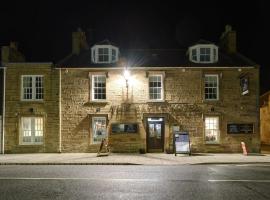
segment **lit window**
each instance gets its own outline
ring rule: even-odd
[[[23,75],[22,78],[22,94],[21,99],[24,100],[43,100],[44,93],[43,82],[43,76],[39,75]]]
[[[106,76],[104,75],[92,75],[92,100],[106,100]]]
[[[217,117],[206,117],[205,120],[205,142],[208,143],[218,143],[219,141],[219,118]]]
[[[162,100],[163,98],[163,76],[161,75],[153,75],[149,76],[149,99],[152,100]]]
[[[22,117],[21,120],[21,137],[20,144],[25,145],[31,145],[42,144],[43,142],[43,118],[41,117]]]
[[[218,100],[219,96],[218,78],[218,75],[205,75],[205,100]]]
[[[104,117],[93,117],[92,120],[92,139],[93,143],[98,143],[102,141],[102,139],[107,137],[106,124],[106,118]]]

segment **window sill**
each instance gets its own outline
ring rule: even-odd
[[[220,142],[205,142],[205,145],[214,145],[212,146],[216,145],[218,145],[216,146],[220,145]]]
[[[20,100],[20,102],[25,103],[44,103],[44,100]]]
[[[149,100],[145,102],[149,103],[165,103],[167,101],[163,100]]]
[[[34,143],[30,144],[19,144],[19,146],[20,146],[23,147],[21,146],[26,147],[38,147],[43,146],[43,143],[33,144]]]
[[[93,105],[105,105],[110,103],[107,101],[89,101],[87,102],[83,105],[87,106],[90,105],[88,106]]]

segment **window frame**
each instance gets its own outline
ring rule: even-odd
[[[118,47],[116,47],[112,45],[94,45],[91,49],[92,53],[91,51],[92,58],[92,62],[98,64],[103,64],[116,63],[118,61],[119,57],[119,51]],[[106,61],[100,61],[99,58],[99,49],[108,49],[108,54],[101,54],[104,55],[108,55],[108,60]],[[113,52],[114,50],[115,54],[113,56]]]
[[[218,116],[206,116],[204,119],[204,143],[207,144],[220,144],[220,117]],[[215,141],[207,141],[206,138],[206,130],[213,130],[217,131],[217,136],[216,134],[217,140]],[[206,129],[206,119],[209,118],[216,119],[217,121],[217,129]]]
[[[148,75],[148,101],[153,102],[157,102],[164,101],[164,74],[154,73],[152,73]],[[150,96],[150,77],[154,77],[155,76],[161,77],[161,98],[159,99],[151,99]]]
[[[218,62],[218,47],[216,45],[212,44],[199,44],[189,47],[189,57],[190,61],[196,63],[200,63],[205,64],[214,63]],[[208,61],[203,61],[201,60],[201,49],[210,49],[210,60]],[[195,56],[194,52],[195,50],[196,54]],[[209,55],[207,54],[202,54],[203,55]]]
[[[107,138],[108,137],[107,122],[108,121],[106,116],[93,116],[91,120],[91,134],[92,132],[91,137],[91,144],[99,144],[102,142],[100,141],[94,141],[94,121],[100,119],[105,120],[105,132],[106,130],[105,137],[103,138]],[[101,139],[102,141],[102,138]]]
[[[107,79],[106,74],[91,74],[91,101],[94,101],[103,102],[107,100]],[[105,99],[95,99],[95,77],[99,77],[100,76],[105,77]]]
[[[44,75],[21,75],[21,101],[44,101]],[[31,77],[32,79],[32,87],[31,85],[32,93],[32,98],[30,99],[25,99],[24,96],[24,78],[27,77]],[[42,89],[43,91],[42,95],[43,93],[42,99],[38,99],[36,98],[37,90],[38,87],[36,87],[36,79],[37,77],[41,77],[42,79]]]
[[[20,119],[19,140],[19,145],[43,145],[44,143],[44,125],[44,117],[40,116],[22,116]],[[31,141],[29,142],[24,142],[23,139],[25,137],[24,134],[24,126],[23,128],[24,123],[23,120],[25,119],[30,119],[30,125],[31,129],[29,130],[27,130],[31,132]],[[42,130],[38,130],[43,132],[41,136],[37,136],[36,133],[37,130],[35,129],[36,127],[36,121],[37,119],[41,119],[42,121],[42,126],[41,124]],[[37,142],[35,141],[36,137],[42,137],[42,141],[41,142]]]
[[[219,99],[219,75],[217,74],[205,74],[204,77],[204,84],[203,82],[204,86],[204,100],[207,101],[218,101]],[[217,92],[216,93],[216,99],[208,99],[207,100],[205,91],[206,87],[205,85],[206,83],[206,77],[216,77],[217,79],[217,86],[215,87]],[[214,88],[213,86],[212,88]]]

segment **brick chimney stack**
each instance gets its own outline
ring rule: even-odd
[[[79,54],[81,50],[85,50],[89,49],[89,47],[87,43],[85,32],[83,32],[79,27],[77,31],[72,33],[72,53],[77,55]]]
[[[15,62],[25,62],[25,58],[23,54],[22,53],[18,51],[18,43],[13,41],[11,41],[9,46],[3,46],[1,49],[1,61],[2,63]]]
[[[227,25],[225,26],[225,30],[222,34],[220,38],[220,47],[224,49],[227,53],[232,54],[237,52],[237,48],[236,35],[236,31],[232,30],[232,27],[229,25]]]

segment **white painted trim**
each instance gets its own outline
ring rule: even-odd
[[[205,115],[204,122],[204,142],[206,145],[211,144],[209,145],[214,144],[220,144],[220,118],[219,116],[215,116],[207,115],[206,117]],[[217,141],[212,142],[210,141],[206,141],[206,135],[205,130],[206,130],[205,126],[205,122],[206,118],[213,118],[217,119],[218,131],[217,137]]]
[[[94,45],[91,49],[92,61],[93,63],[102,64],[116,63],[119,59],[119,48],[112,45]],[[98,50],[101,48],[109,49],[108,50],[108,57],[108,61],[99,61],[99,54]],[[113,62],[112,57],[112,50],[113,48],[116,52],[116,58]],[[107,54],[103,54],[103,55],[107,55]]]
[[[207,101],[218,101],[219,99],[219,75],[217,74],[205,74],[204,77],[204,100]],[[216,77],[217,77],[217,98],[215,99],[206,99],[205,96],[205,77],[211,77],[209,76]]]
[[[238,70],[239,68],[244,69],[253,69],[259,67],[257,66],[248,66],[238,67],[240,66],[232,67],[227,67],[223,66],[211,67],[203,66],[205,67],[195,67],[185,66],[173,67],[169,67],[163,66],[165,67],[130,67],[130,69],[135,70],[162,70],[179,69],[213,69],[217,70],[222,69],[227,69]],[[104,71],[113,70],[123,70],[123,67],[84,67],[86,68],[78,67],[62,67],[60,68],[53,68],[56,69],[70,69],[75,70],[73,69],[88,70],[106,70]]]
[[[21,84],[20,91],[21,89],[21,93],[20,97],[21,96],[20,100],[24,102],[35,101],[42,102],[44,101],[45,91],[45,82],[44,75],[21,75]],[[23,78],[25,77],[32,77],[32,99],[25,99],[23,98],[24,94],[23,87]],[[43,79],[43,99],[36,99],[36,89],[35,82],[36,84],[36,80],[35,78],[37,77],[42,77]]]
[[[164,101],[164,95],[165,97],[164,92],[164,73],[157,73],[151,72],[148,76],[148,100],[146,101],[151,102],[160,102]],[[152,76],[160,76],[161,78],[161,98],[159,99],[150,99],[150,93],[149,78]]]
[[[62,82],[61,68],[59,71],[59,153],[63,152],[62,151],[62,110],[61,106],[62,94],[61,89],[62,85],[61,80]]]
[[[1,148],[1,153],[4,154],[5,152],[5,101],[6,85],[6,69],[4,66],[3,71],[3,103],[2,107],[3,105],[2,112],[3,112],[2,117],[2,126],[1,145],[2,143]]]
[[[197,63],[208,64],[218,62],[218,47],[216,45],[212,44],[199,44],[189,47],[189,60],[192,62]],[[200,49],[203,48],[209,48],[210,50],[210,61],[201,61],[200,58]],[[197,60],[193,60],[192,57],[192,50],[196,49],[194,50],[196,50],[196,54]],[[216,49],[216,59],[214,59],[214,49]]]
[[[92,74],[91,77],[92,81],[91,79],[91,101],[99,102],[103,102],[106,101],[107,97],[107,78],[105,74],[104,75],[102,74]],[[106,98],[104,99],[95,99],[94,96],[94,77],[98,77],[99,76],[104,76],[105,78],[105,86],[106,94],[105,92]]]

